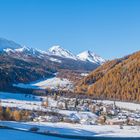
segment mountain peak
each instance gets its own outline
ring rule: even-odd
[[[86,51],[85,51],[77,55],[78,58],[83,61],[88,61],[93,63],[102,64],[106,61],[98,55],[93,52],[92,52],[88,50]]]
[[[56,45],[52,46],[49,50],[59,49],[63,49],[64,48],[60,47],[60,45]]]
[[[13,41],[2,38],[0,38],[0,51],[4,51],[2,50],[9,48],[9,49],[13,49],[20,48],[22,46],[18,44]]]
[[[55,55],[61,57],[73,59],[77,59],[76,56],[69,51],[63,48],[58,45],[54,46],[53,46],[48,50],[50,54]]]

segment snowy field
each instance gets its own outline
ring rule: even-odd
[[[105,137],[140,137],[140,127],[136,126],[124,126],[124,129],[120,129],[120,127],[116,125],[110,126],[112,125],[88,125],[74,124],[62,123],[58,123],[40,122],[30,122],[26,123],[22,122],[10,122],[2,121],[1,123],[0,121],[0,125],[9,126],[15,128],[17,128],[23,130],[28,130],[32,127],[38,127],[40,132],[44,132],[45,131],[58,134],[72,135],[77,136],[88,136]]]
[[[21,83],[15,84],[13,86],[24,88],[37,89],[44,89],[48,88],[53,89],[59,89],[57,88],[64,89],[70,89],[70,91],[73,87],[72,81],[71,83],[69,80],[63,78],[61,79],[62,78],[52,77],[54,78],[50,78],[40,81],[34,82],[29,84],[25,84]]]
[[[134,111],[139,110],[140,110],[140,104],[133,103],[129,102],[125,102],[117,101],[115,102],[116,106],[117,106],[121,108],[132,110]],[[106,104],[114,104],[114,101],[104,100],[102,101],[98,101],[101,102],[102,102]]]

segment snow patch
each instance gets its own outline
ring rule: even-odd
[[[61,60],[55,59],[57,58],[49,58],[50,61],[61,63]]]
[[[52,78],[51,78],[37,82],[32,83],[28,84],[19,83],[17,84],[13,84],[13,86],[24,88],[39,89],[45,89],[47,88],[54,89],[58,90],[56,89],[65,89],[63,90],[68,89],[70,90],[73,89],[73,85],[72,82],[71,82],[68,80],[64,78],[60,78],[54,77]]]

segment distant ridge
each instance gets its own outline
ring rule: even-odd
[[[45,56],[46,58],[46,55],[50,56],[52,55],[60,57],[65,58],[76,60],[78,61],[79,60],[81,61],[93,63],[99,65],[103,64],[105,61],[105,60],[93,52],[89,51],[85,51],[77,55],[75,55],[69,51],[59,46],[60,45],[53,46],[46,51],[44,51],[37,49],[24,46],[20,45],[19,44],[14,42],[15,41],[10,41],[6,39],[0,38],[0,51],[3,52],[8,53],[6,54],[15,53],[21,53],[19,54],[23,53],[25,55],[31,55],[35,57],[35,56],[37,57],[41,57]]]

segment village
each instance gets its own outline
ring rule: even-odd
[[[50,110],[48,114],[49,115],[37,116],[32,120],[34,121],[57,122],[76,123],[88,125],[114,125],[120,125],[120,128],[123,128],[123,125],[140,125],[140,110],[135,111],[135,112],[131,110],[121,108],[116,106],[115,102],[114,100],[113,104],[107,104],[100,101],[88,99],[87,99],[67,98],[59,96],[57,96],[52,97],[48,97],[43,101],[42,102],[41,106],[43,106],[43,108],[50,109]]]
[[[111,103],[104,103],[103,101],[99,100],[88,99],[74,98],[68,98],[61,96],[56,95],[44,96],[24,95],[24,98],[28,100],[28,98],[31,98],[31,100],[38,98],[39,101],[19,101],[6,100],[2,99],[1,102],[1,106],[4,108],[8,107],[12,110],[23,110],[27,112],[28,112],[29,116],[27,117],[26,121],[41,122],[53,122],[51,123],[62,122],[75,124],[96,125],[119,125],[122,130],[124,125],[132,125],[130,126],[136,125],[140,126],[140,110],[132,110],[124,108],[117,106],[115,100]],[[20,119],[17,121],[22,121],[24,120]]]

